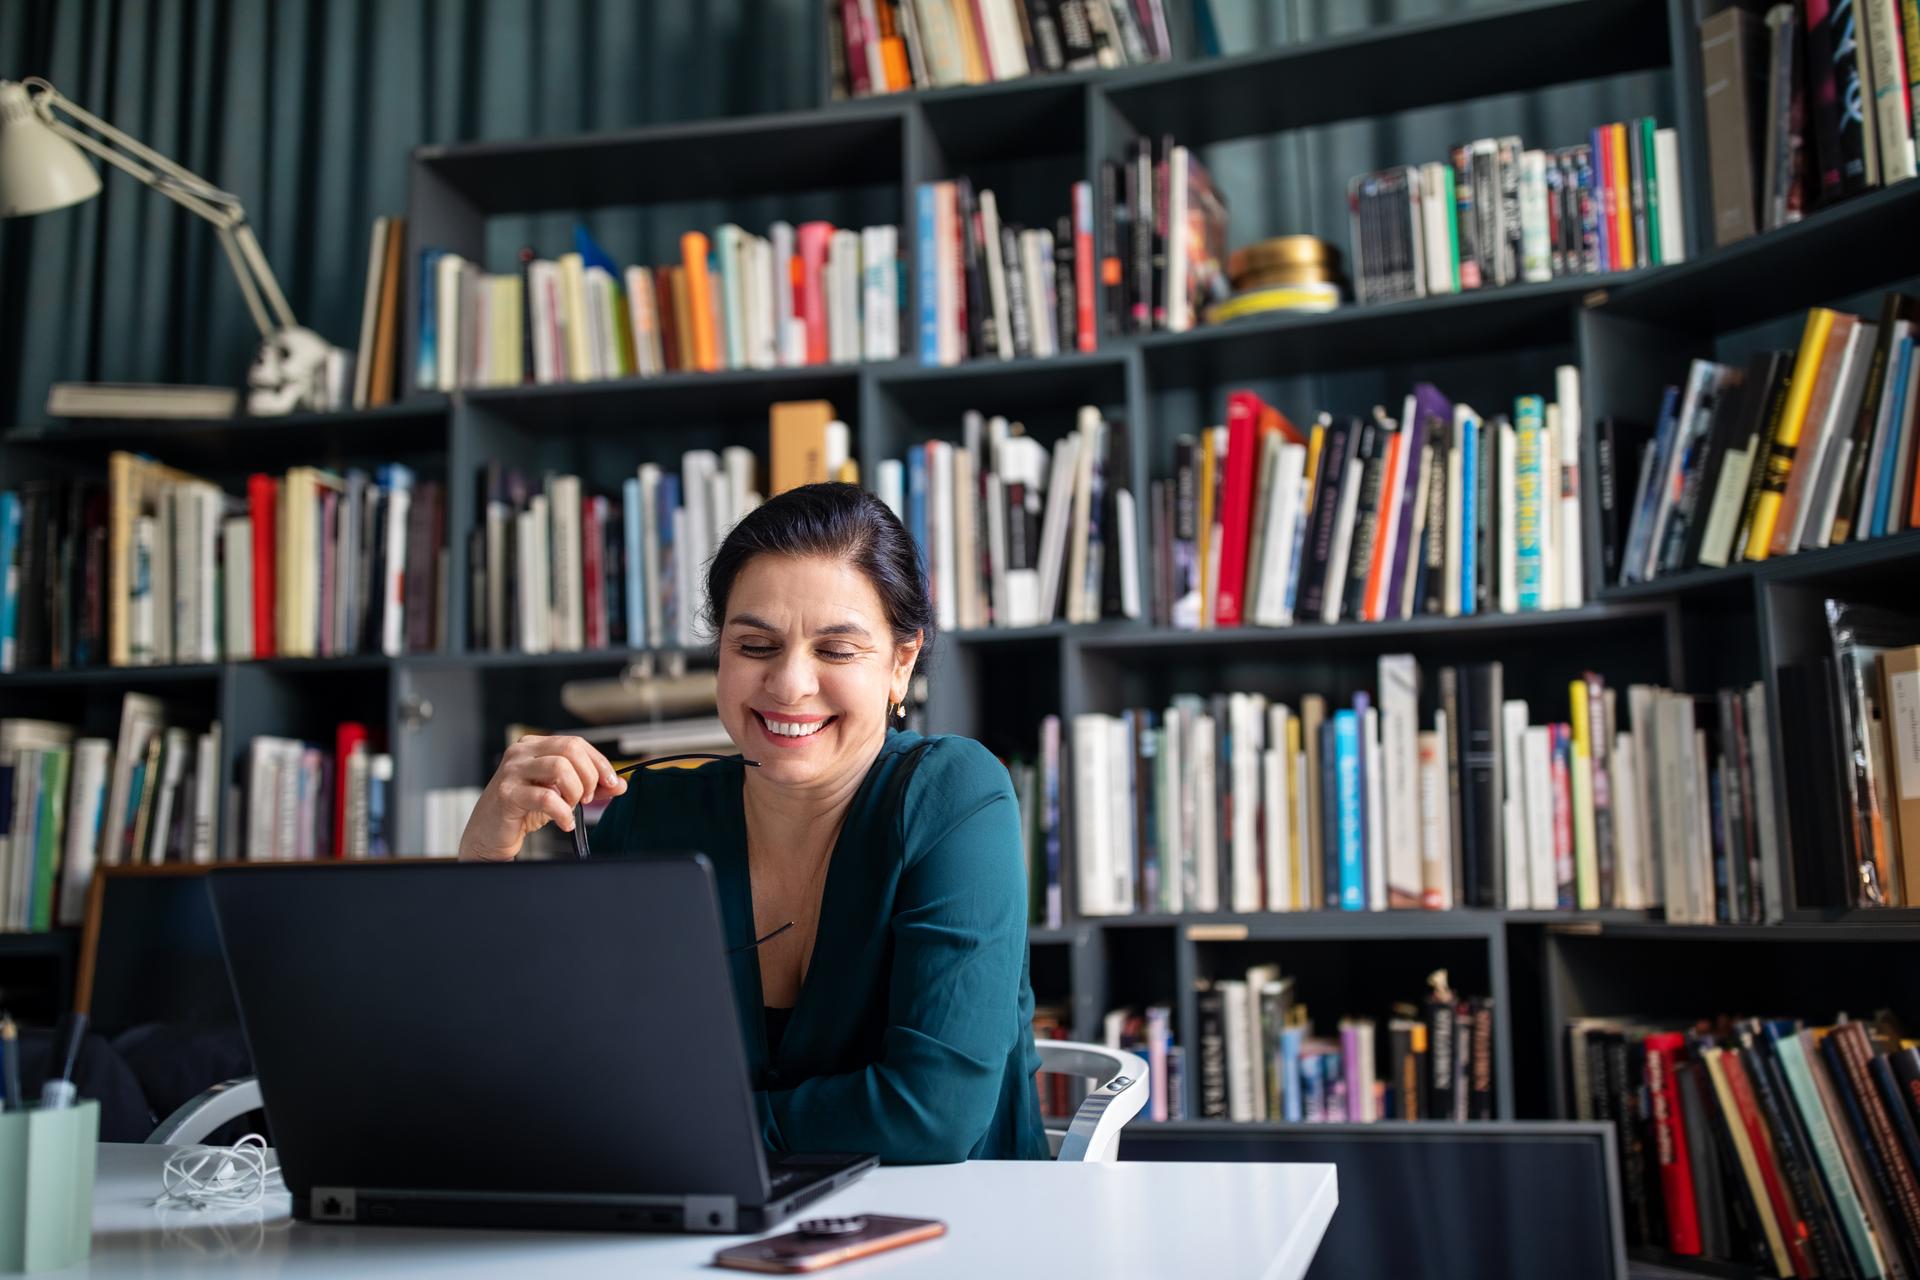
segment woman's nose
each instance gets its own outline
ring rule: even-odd
[[[818,684],[810,655],[801,650],[790,650],[770,665],[767,682],[767,689],[770,696],[782,704],[798,705],[817,692]]]

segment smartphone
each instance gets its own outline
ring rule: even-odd
[[[864,1215],[865,1226],[846,1234],[824,1235],[796,1231],[719,1251],[714,1258],[715,1265],[765,1272],[788,1273],[817,1271],[843,1262],[944,1235],[946,1228],[944,1221],[876,1215]]]

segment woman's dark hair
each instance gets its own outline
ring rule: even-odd
[[[885,503],[855,484],[815,483],[785,491],[747,514],[728,532],[707,570],[707,612],[710,629],[717,635],[723,625],[729,592],[741,569],[756,556],[770,554],[792,557],[824,556],[848,563],[865,575],[879,597],[896,644],[909,642],[918,631],[923,638],[918,661],[924,662],[932,644],[935,620],[928,587],[912,537]]]

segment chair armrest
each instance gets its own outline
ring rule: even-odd
[[[1114,1160],[1119,1135],[1124,1126],[1141,1111],[1147,1099],[1148,1085],[1148,1066],[1144,1059],[1130,1053],[1122,1053],[1125,1063],[1121,1072],[1087,1094],[1077,1110],[1061,1143],[1056,1159],[1063,1161],[1084,1161],[1101,1162]]]
[[[144,1140],[149,1144],[184,1145],[201,1142],[221,1126],[264,1105],[257,1077],[242,1077],[217,1084],[175,1110]]]

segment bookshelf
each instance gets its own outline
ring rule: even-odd
[[[8,712],[66,719],[107,734],[122,691],[146,690],[223,723],[228,762],[221,784],[228,851],[245,742],[260,733],[324,736],[346,710],[385,730],[395,762],[396,848],[420,839],[427,790],[484,781],[510,721],[555,722],[561,680],[622,670],[635,650],[525,655],[470,652],[464,625],[476,475],[486,459],[574,472],[602,492],[642,462],[733,443],[765,451],[767,405],[784,399],[829,399],[850,426],[864,477],[910,442],[955,432],[963,409],[1018,414],[1044,443],[1067,428],[1079,404],[1106,406],[1133,423],[1132,490],[1143,495],[1176,435],[1218,418],[1227,388],[1248,385],[1278,403],[1370,404],[1426,376],[1472,400],[1550,389],[1556,363],[1581,365],[1587,417],[1650,418],[1662,387],[1696,354],[1734,355],[1779,338],[1807,305],[1856,299],[1920,275],[1920,181],[1883,189],[1727,249],[1708,248],[1705,145],[1689,0],[1537,0],[1212,61],[1059,76],[832,103],[815,110],[573,137],[418,148],[411,158],[407,261],[435,245],[498,269],[510,261],[519,218],[565,210],[634,210],[648,261],[684,227],[731,217],[859,216],[905,224],[915,183],[965,173],[995,188],[1012,218],[1062,212],[1067,182],[1089,180],[1138,133],[1219,144],[1489,99],[1485,68],[1501,67],[1501,94],[1612,80],[1680,131],[1689,207],[1689,261],[1671,266],[1106,341],[1096,353],[933,368],[906,361],[413,394],[389,409],[246,423],[49,423],[0,435],[0,481],[93,467],[107,447],[135,448],[225,483],[297,462],[338,466],[398,459],[448,483],[451,634],[430,654],[0,675]],[[1269,959],[1304,977],[1300,997],[1329,1015],[1418,997],[1427,970],[1446,963],[1460,988],[1495,996],[1499,1118],[1566,1116],[1561,1020],[1584,1011],[1655,1004],[1671,964],[1703,964],[1726,983],[1700,994],[1711,1008],[1765,1003],[1780,970],[1795,969],[1795,1010],[1824,1016],[1850,997],[1849,973],[1914,940],[1920,912],[1843,913],[1791,901],[1784,926],[1678,927],[1640,913],[1495,912],[1138,916],[1077,920],[1031,933],[1036,997],[1070,1004],[1075,1034],[1091,1038],[1113,1004],[1172,1003],[1182,1045],[1195,1044],[1194,978]],[[1778,733],[1778,666],[1808,644],[1807,602],[1834,588],[1893,601],[1920,567],[1920,532],[1622,587],[1599,584],[1597,513],[1588,503],[1588,604],[1565,612],[1183,633],[1122,622],[940,635],[932,672],[927,728],[976,736],[1001,753],[1032,753],[1042,714],[1113,709],[1187,690],[1351,691],[1381,653],[1411,652],[1423,663],[1501,657],[1519,689],[1551,687],[1585,668],[1695,691],[1763,680]],[[1236,228],[1235,242],[1285,230],[1348,240],[1341,224]],[[1726,964],[1706,946],[1782,956],[1777,967]],[[1873,992],[1920,1016],[1920,992],[1904,979]],[[1789,770],[1774,751],[1776,795],[1792,802]],[[403,370],[415,367],[418,326],[409,321]],[[408,273],[406,315],[418,316],[418,272]]]

